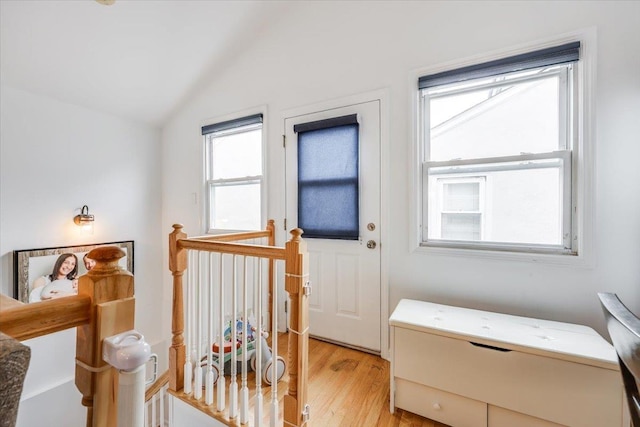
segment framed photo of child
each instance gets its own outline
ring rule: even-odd
[[[119,241],[86,245],[20,250],[13,251],[14,271],[14,298],[25,303],[38,302],[77,294],[77,288],[78,278],[88,272],[96,263],[86,255],[93,249],[102,246],[117,246],[125,252],[125,256],[119,260],[119,264],[133,274],[134,268],[134,241]]]

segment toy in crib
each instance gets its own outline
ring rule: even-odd
[[[260,334],[261,346],[261,376],[264,383],[268,385],[272,384],[272,371],[275,365],[278,382],[283,376],[286,369],[286,363],[282,357],[277,356],[274,364],[272,352],[266,341],[268,334],[266,331],[262,330]],[[247,343],[246,347],[247,355],[246,359],[249,363],[249,368],[255,371],[257,366],[256,343],[256,329],[249,320],[247,324]],[[224,373],[231,373],[232,351],[232,346],[231,321],[223,333],[225,341],[223,345],[224,359]],[[242,372],[243,366],[243,320],[236,320],[236,340],[235,347],[237,366],[237,372]],[[216,385],[221,370],[219,361],[220,348],[217,342],[212,345],[212,363],[213,381]],[[202,385],[205,385],[205,380],[207,368],[207,355],[201,359],[201,364],[203,379]]]

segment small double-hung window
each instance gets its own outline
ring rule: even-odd
[[[218,230],[258,230],[263,228],[262,219],[263,164],[263,140],[262,136],[263,120],[262,113],[213,124],[202,127],[202,132],[205,144],[205,154],[207,207],[206,212],[208,233]]]
[[[420,240],[422,246],[443,246],[485,249],[573,254],[575,201],[576,135],[577,99],[575,90],[580,42],[572,43],[419,77],[419,115],[421,166],[420,195],[421,199]]]

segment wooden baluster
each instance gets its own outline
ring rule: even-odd
[[[169,235],[169,268],[173,276],[172,328],[172,342],[169,352],[169,388],[173,391],[179,391],[183,389],[184,381],[185,346],[183,334],[184,330],[184,317],[183,294],[182,277],[187,265],[187,251],[179,246],[178,241],[187,237],[186,233],[182,232],[183,226],[180,224],[173,224],[174,231]]]
[[[308,297],[305,292],[305,286],[308,281],[308,257],[306,243],[301,238],[303,231],[297,228],[291,231],[292,237],[285,245],[285,289],[289,295],[291,304],[290,311],[290,324],[288,354],[289,372],[289,381],[288,394],[284,396],[284,417],[285,425],[303,426],[306,422],[306,417],[302,414],[306,412],[308,365]]]
[[[134,328],[135,301],[133,297],[134,293],[134,279],[132,274],[118,265],[118,260],[126,255],[120,248],[109,246],[94,249],[87,255],[96,261],[96,265],[86,274],[79,278],[78,294],[91,297],[90,322],[77,328],[75,384],[83,396],[82,404],[88,408],[87,427],[117,426],[117,400],[118,372],[102,360],[102,343],[105,338]]]

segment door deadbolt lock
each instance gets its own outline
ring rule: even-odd
[[[370,231],[374,231],[376,227],[374,223],[368,223],[367,228]]]
[[[375,249],[376,247],[376,242],[373,240],[369,240],[367,243],[367,248],[371,249]]]

